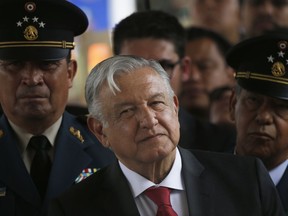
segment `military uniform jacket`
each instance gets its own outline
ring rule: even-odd
[[[109,150],[103,147],[85,125],[85,124],[75,117],[66,112],[64,113],[61,125],[56,137],[54,158],[50,175],[49,183],[45,200],[43,205],[41,205],[40,197],[36,188],[25,166],[18,149],[16,136],[12,130],[5,116],[2,116],[0,120],[0,216],[30,216],[47,215],[47,211],[48,201],[62,193],[75,183],[76,179],[85,168],[95,168],[99,169],[108,164],[114,159],[114,154]]]
[[[284,215],[282,206],[278,195],[276,189],[265,168],[260,160],[252,157],[242,157],[221,153],[204,152],[195,150],[191,152],[190,151],[179,147],[182,160],[182,174],[185,185],[189,216],[280,216]],[[140,216],[127,180],[121,170],[118,162],[116,162],[101,170],[92,176],[76,185],[57,199],[52,201],[48,216],[119,216]]]

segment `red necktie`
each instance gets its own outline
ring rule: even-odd
[[[150,187],[144,192],[146,196],[148,196],[158,207],[158,208],[156,216],[177,216],[177,214],[173,209],[170,202],[170,189],[166,187]]]

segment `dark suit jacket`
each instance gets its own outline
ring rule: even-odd
[[[2,116],[0,120],[0,215],[7,216],[30,216],[47,215],[47,201],[59,195],[73,185],[76,178],[86,168],[101,168],[114,160],[114,154],[104,147],[96,140],[94,135],[89,132],[88,128],[75,117],[67,113],[64,113],[63,120],[55,141],[55,151],[53,165],[51,172],[46,200],[43,206],[40,203],[40,197],[34,184],[24,164],[21,156],[17,147],[18,141],[5,116]],[[75,130],[79,130],[84,139],[83,143],[74,135],[68,130],[73,126]],[[39,214],[42,209],[43,214]]]
[[[262,164],[258,159],[250,157],[240,157],[228,154],[197,151],[189,151],[179,147],[183,166],[182,171],[188,203],[189,215],[194,216],[280,216],[284,215],[280,201],[275,188],[266,170]],[[139,213],[135,203],[128,183],[117,162],[101,170],[85,180],[76,185],[57,199],[52,201],[49,216],[108,216],[138,216]]]
[[[187,112],[186,110],[180,108],[179,112],[180,132],[180,137],[179,146],[189,149],[207,150],[212,151],[221,152],[225,152],[229,149],[233,149],[236,138],[236,132],[234,127],[225,126],[221,126],[210,123],[211,122],[201,120]]]

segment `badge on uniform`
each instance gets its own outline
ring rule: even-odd
[[[77,178],[76,177],[75,183],[78,183],[91,175],[97,172],[97,169],[95,168],[87,168],[83,170]]]
[[[81,132],[73,127],[70,127],[69,129],[70,133],[74,136],[82,143],[84,142],[84,138],[82,137]]]

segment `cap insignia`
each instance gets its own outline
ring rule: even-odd
[[[275,62],[272,66],[272,74],[277,77],[279,77],[284,76],[285,72],[285,67],[283,63],[281,62]]]
[[[278,49],[279,47],[280,51],[278,51],[276,57],[273,57],[273,55],[271,55],[267,57],[268,63],[272,63],[271,72],[273,76],[277,77],[281,77],[285,75],[286,68],[283,62],[285,61],[287,66],[288,62],[288,59],[285,58],[285,54],[287,53],[283,52],[287,49],[287,41],[280,41],[278,44]]]
[[[287,41],[280,41],[278,44],[279,49],[283,50],[287,49]]]
[[[34,12],[36,9],[36,4],[33,2],[27,2],[24,7],[27,12]]]
[[[81,143],[85,142],[84,141],[83,136],[82,138],[81,132],[73,127],[70,127],[69,130],[71,134],[75,136],[78,140],[80,140]]]
[[[24,31],[24,37],[28,40],[36,40],[38,37],[38,30],[33,26],[30,25],[26,27]]]
[[[32,41],[37,39],[38,37],[38,29],[36,28],[45,28],[45,23],[44,22],[39,20],[39,17],[34,16],[34,17],[25,16],[16,23],[17,27],[23,28],[24,29],[23,34],[24,38],[29,41]],[[29,2],[25,4],[25,10],[29,13],[33,12],[36,10],[36,6],[35,3],[31,2]]]

